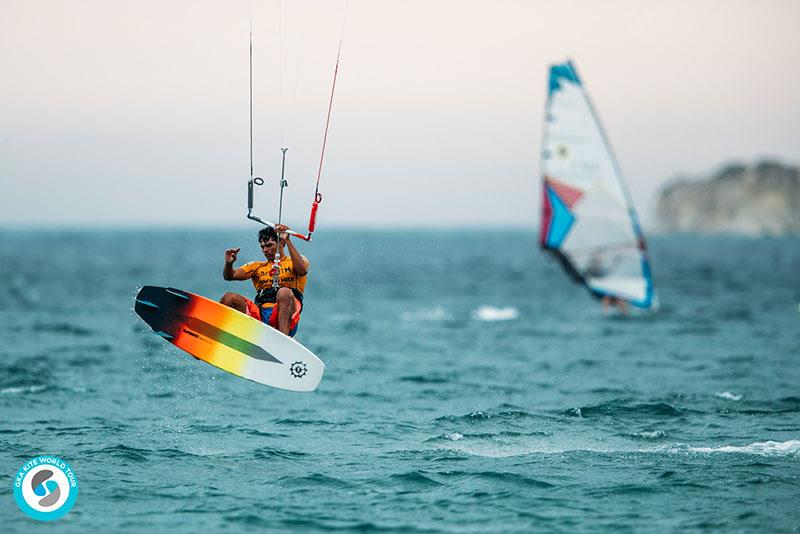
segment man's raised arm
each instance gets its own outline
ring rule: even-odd
[[[245,280],[249,278],[242,268],[234,268],[233,265],[237,258],[237,255],[241,248],[233,248],[225,250],[225,261],[223,269],[223,278],[226,280]]]

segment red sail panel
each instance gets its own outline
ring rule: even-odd
[[[540,228],[540,236],[539,240],[540,246],[544,246],[546,242],[547,236],[549,231],[552,218],[552,209],[547,190],[547,181],[545,178],[545,183],[542,188],[542,218]]]
[[[565,205],[571,209],[580,199],[585,194],[581,190],[548,177],[549,178],[545,178],[545,183],[551,187]]]

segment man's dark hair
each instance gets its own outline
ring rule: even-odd
[[[271,240],[277,242],[278,240],[278,236],[275,230],[271,227],[265,227],[258,232],[258,242],[265,241],[269,241]]]

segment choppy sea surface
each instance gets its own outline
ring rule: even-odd
[[[172,286],[216,298],[230,290],[252,295],[251,285],[221,280],[223,249],[242,245],[241,260],[260,259],[252,226],[233,231],[1,231],[0,242],[0,523],[4,532],[25,532],[41,526],[18,510],[12,495],[13,475],[24,461],[37,454],[53,454],[69,462],[79,478],[80,494],[71,513],[47,527],[68,532],[250,532],[258,530],[430,532],[731,531],[797,532],[800,519],[800,239],[674,236],[649,240],[661,310],[657,315],[604,316],[599,305],[537,250],[534,231],[373,232],[321,231],[314,243],[298,245],[312,263],[298,339],[327,362],[320,389],[310,394],[285,392],[246,381],[191,358],[152,333],[132,311],[135,293],[144,284]]]

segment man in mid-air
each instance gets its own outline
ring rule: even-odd
[[[310,263],[308,259],[301,255],[292,242],[285,225],[279,224],[275,228],[265,227],[258,234],[258,240],[262,251],[267,261],[249,263],[237,268],[233,266],[240,248],[233,248],[225,250],[225,261],[222,275],[225,280],[252,280],[257,293],[254,302],[238,293],[227,292],[219,302],[260,320],[287,335],[293,337],[297,330],[302,309],[303,295]],[[276,252],[280,253],[278,288],[274,287],[274,262]],[[284,255],[284,247],[288,248],[289,255]]]

